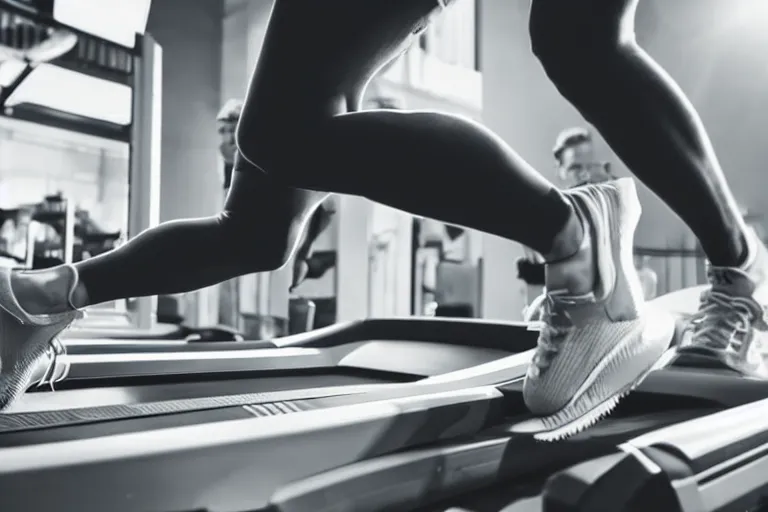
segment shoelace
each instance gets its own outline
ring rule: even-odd
[[[69,371],[69,363],[64,356],[66,356],[66,348],[59,338],[61,334],[71,329],[75,322],[87,317],[87,312],[78,310],[74,320],[65,327],[60,334],[51,339],[46,350],[46,355],[48,359],[48,364],[45,371],[39,381],[37,387],[49,386],[51,391],[55,391],[55,383],[65,378]]]
[[[711,290],[703,293],[701,297],[699,310],[692,320],[690,326],[691,333],[696,344],[700,344],[718,350],[732,350],[739,353],[744,347],[744,343],[750,339],[750,331],[756,323],[762,327],[766,327],[762,309],[752,298],[734,297],[724,293]]]
[[[555,355],[560,351],[562,344],[573,327],[570,317],[561,304],[551,296],[547,295],[543,306],[543,310],[541,326],[541,332],[537,344],[537,349],[532,361],[537,373],[545,371],[550,365]]]
[[[547,297],[546,292],[534,298],[533,301],[523,310],[524,321],[529,323],[534,330],[538,330],[542,315],[542,309]]]

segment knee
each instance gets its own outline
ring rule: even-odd
[[[532,51],[556,86],[560,87],[576,81],[582,83],[599,77],[600,73],[607,69],[606,62],[624,47],[634,41],[633,15],[628,10],[627,1],[601,2],[605,7],[598,9],[593,5],[589,6],[577,1],[567,2],[549,2],[541,0],[534,0],[529,21],[529,29]]]
[[[326,132],[327,119],[317,116],[291,114],[271,117],[272,122],[242,119],[235,136],[239,152],[249,162],[278,182],[294,188],[313,188],[312,178],[317,170],[317,163],[321,158],[321,152],[325,151],[321,140]]]
[[[296,245],[302,228],[296,220],[284,223],[276,222],[274,218],[257,219],[247,219],[225,212],[219,215],[218,220],[222,235],[219,249],[229,251],[233,261],[243,274],[276,270],[287,264]]]
[[[263,131],[256,135],[252,132],[239,133],[236,139],[239,151],[244,158],[278,183],[295,188],[309,188],[305,178],[306,174],[313,168],[313,163],[307,158],[314,153],[309,145],[311,139],[297,130],[291,133],[281,127],[267,133]]]

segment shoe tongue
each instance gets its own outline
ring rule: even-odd
[[[725,267],[710,267],[708,272],[713,291],[720,292],[733,297],[751,297],[754,293],[756,286],[746,273],[738,269]]]

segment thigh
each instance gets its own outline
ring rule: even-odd
[[[530,23],[530,30],[533,38],[540,33],[550,34],[554,38],[559,36],[564,44],[570,44],[589,41],[594,36],[606,36],[610,34],[617,36],[622,32],[633,28],[635,14],[639,0],[531,0]]]
[[[337,114],[347,110],[345,97],[358,95],[376,72],[405,48],[414,35],[424,28],[431,16],[440,10],[438,0],[275,0],[257,65],[251,79],[241,121],[241,129],[270,112],[283,116],[297,114]]]

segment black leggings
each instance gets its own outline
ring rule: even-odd
[[[375,73],[400,52],[440,9],[436,0],[276,0],[256,69],[251,80],[237,134],[240,151],[224,213],[215,218],[169,222],[145,232],[117,250],[76,265],[92,303],[130,297],[190,291],[243,274],[277,268],[287,261],[310,214],[330,191],[358,195],[419,215],[484,231],[522,243],[544,254],[551,250],[553,239],[569,220],[573,211],[562,195],[489,130],[464,118],[431,112],[358,111],[364,88]]]
[[[530,31],[533,50],[556,87],[598,130],[631,171],[673,209],[695,233],[710,261],[715,265],[736,266],[744,261],[743,221],[698,114],[675,82],[636,43],[634,29],[638,0],[532,0]]]
[[[217,218],[169,222],[140,235],[118,250],[77,265],[92,303],[125,297],[189,291],[246,273],[274,269],[287,261],[311,212],[330,191],[358,195],[413,213],[484,231],[519,242],[541,253],[550,252],[553,238],[573,213],[564,198],[493,133],[464,118],[431,112],[357,111],[366,85],[376,71],[398,54],[439,9],[436,0],[276,0],[256,69],[252,77],[237,134],[240,154],[225,212]],[[530,24],[533,49],[556,86],[602,134],[625,163],[690,225],[713,264],[738,265],[743,255],[742,221],[700,120],[677,86],[634,42],[634,17],[638,0],[533,0]]]

